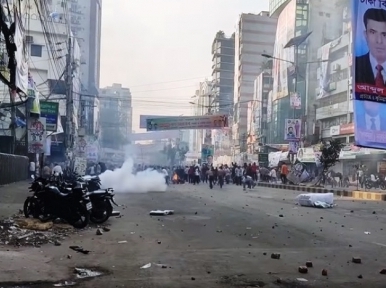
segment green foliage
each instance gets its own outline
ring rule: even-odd
[[[320,150],[321,154],[319,158],[320,163],[323,168],[323,172],[325,173],[338,162],[339,162],[339,156],[341,151],[343,147],[343,144],[338,140],[334,139],[330,141],[328,141],[321,146]]]

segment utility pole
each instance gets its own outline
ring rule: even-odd
[[[72,44],[71,37],[69,37],[68,42],[68,48],[69,46],[66,62],[66,84],[67,88],[66,103],[66,143],[67,153],[69,153],[73,147],[74,134],[73,127],[73,91],[72,69]]]

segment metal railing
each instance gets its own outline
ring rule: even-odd
[[[16,155],[0,153],[0,185],[3,185],[24,180],[28,179],[28,171],[29,161],[28,157]],[[1,187],[0,192],[1,194]]]

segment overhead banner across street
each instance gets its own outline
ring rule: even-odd
[[[162,131],[169,130],[192,129],[220,129],[228,127],[228,115],[206,115],[204,116],[191,116],[173,117],[155,118],[151,119],[147,119],[147,131]]]
[[[385,83],[386,55],[386,0],[352,0],[353,5],[352,16],[354,26],[353,37],[353,52],[355,59],[354,63],[355,81],[353,80],[354,102],[355,142],[359,146],[386,149],[386,87]]]

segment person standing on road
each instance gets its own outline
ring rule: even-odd
[[[246,186],[248,186],[249,189],[252,189],[253,182],[253,178],[250,176],[246,174],[242,177],[243,192],[244,191],[246,190]]]
[[[35,178],[36,170],[36,166],[35,162],[31,160],[29,164],[29,173],[30,179],[33,175]]]
[[[220,166],[217,173],[218,173],[218,181],[220,188],[222,188],[224,184],[224,180],[226,173],[224,169],[223,170],[223,166]]]
[[[224,168],[225,174],[225,180],[226,184],[229,184],[230,183],[231,175],[231,171],[228,166],[225,166],[225,170]]]
[[[362,189],[364,186],[364,173],[362,165],[360,166],[359,167],[357,171],[357,176],[359,183]]]
[[[197,186],[200,182],[200,170],[198,166],[196,168],[195,166],[194,177],[194,185],[197,184]]]
[[[255,181],[259,180],[257,178],[257,172],[258,168],[256,163],[255,161],[252,165],[252,177],[254,181]]]
[[[212,166],[209,170],[208,168],[207,174],[209,182],[209,185],[210,189],[213,189],[214,175],[214,169]]]
[[[272,182],[277,183],[277,176],[276,169],[274,168],[272,168],[269,174],[270,178],[270,181],[268,182]]]
[[[239,178],[240,178],[242,174],[241,169],[241,167],[240,166],[236,166],[235,171],[235,181],[234,181],[237,186],[241,185],[240,184]]]
[[[165,184],[168,185],[169,185],[169,174],[165,167],[163,167],[162,170],[162,172],[164,176],[165,180]]]
[[[287,176],[289,172],[288,167],[285,163],[282,163],[280,170],[280,175],[282,183],[285,184],[287,183]]]

